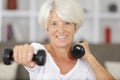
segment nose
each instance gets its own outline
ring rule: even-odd
[[[61,33],[65,32],[64,31],[64,25],[62,25],[58,27],[60,28],[57,30]]]

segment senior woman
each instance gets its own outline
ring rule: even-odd
[[[16,62],[25,66],[25,67],[28,71],[30,76],[30,80],[81,80],[79,79],[84,80],[112,80],[114,79],[111,74],[108,73],[97,61],[91,53],[88,45],[86,42],[81,43],[77,43],[84,46],[85,50],[85,55],[80,59],[75,59],[71,57],[70,52],[71,54],[72,43],[74,35],[79,27],[82,26],[83,22],[83,12],[81,8],[79,2],[78,4],[77,0],[47,0],[42,7],[39,15],[39,19],[40,25],[45,27],[46,31],[49,36],[50,40],[50,43],[48,44],[43,45],[38,43],[33,43],[30,45],[27,44],[15,46],[14,49],[14,58]],[[37,49],[38,51],[40,49],[44,49],[46,53],[47,56],[45,65],[43,66],[38,66],[33,60],[32,62],[33,53],[36,53]]]

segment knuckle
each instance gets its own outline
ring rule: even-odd
[[[22,45],[26,48],[30,45],[27,44]]]
[[[15,46],[13,49],[14,51],[18,49],[18,46]]]
[[[33,49],[34,50],[32,46],[30,46],[30,49],[33,53]]]

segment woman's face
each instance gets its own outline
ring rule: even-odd
[[[56,45],[58,47],[65,47],[69,45],[71,45],[72,39],[73,41],[74,33],[76,32],[76,28],[74,23],[70,22],[67,22],[60,19],[55,12],[51,12],[49,21],[48,22],[47,32],[50,38],[52,44]]]

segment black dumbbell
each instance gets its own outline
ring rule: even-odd
[[[79,45],[76,45],[72,48],[71,55],[73,58],[80,58],[85,54],[85,50],[84,50],[83,46]]]
[[[46,58],[46,54],[44,50],[38,50],[37,54],[35,54],[33,55],[33,59],[32,60],[36,62],[37,65],[41,65],[40,66],[45,64]],[[13,60],[14,62],[13,54],[13,50],[11,49],[5,49],[3,52],[3,60],[4,64],[9,65],[10,65]]]

